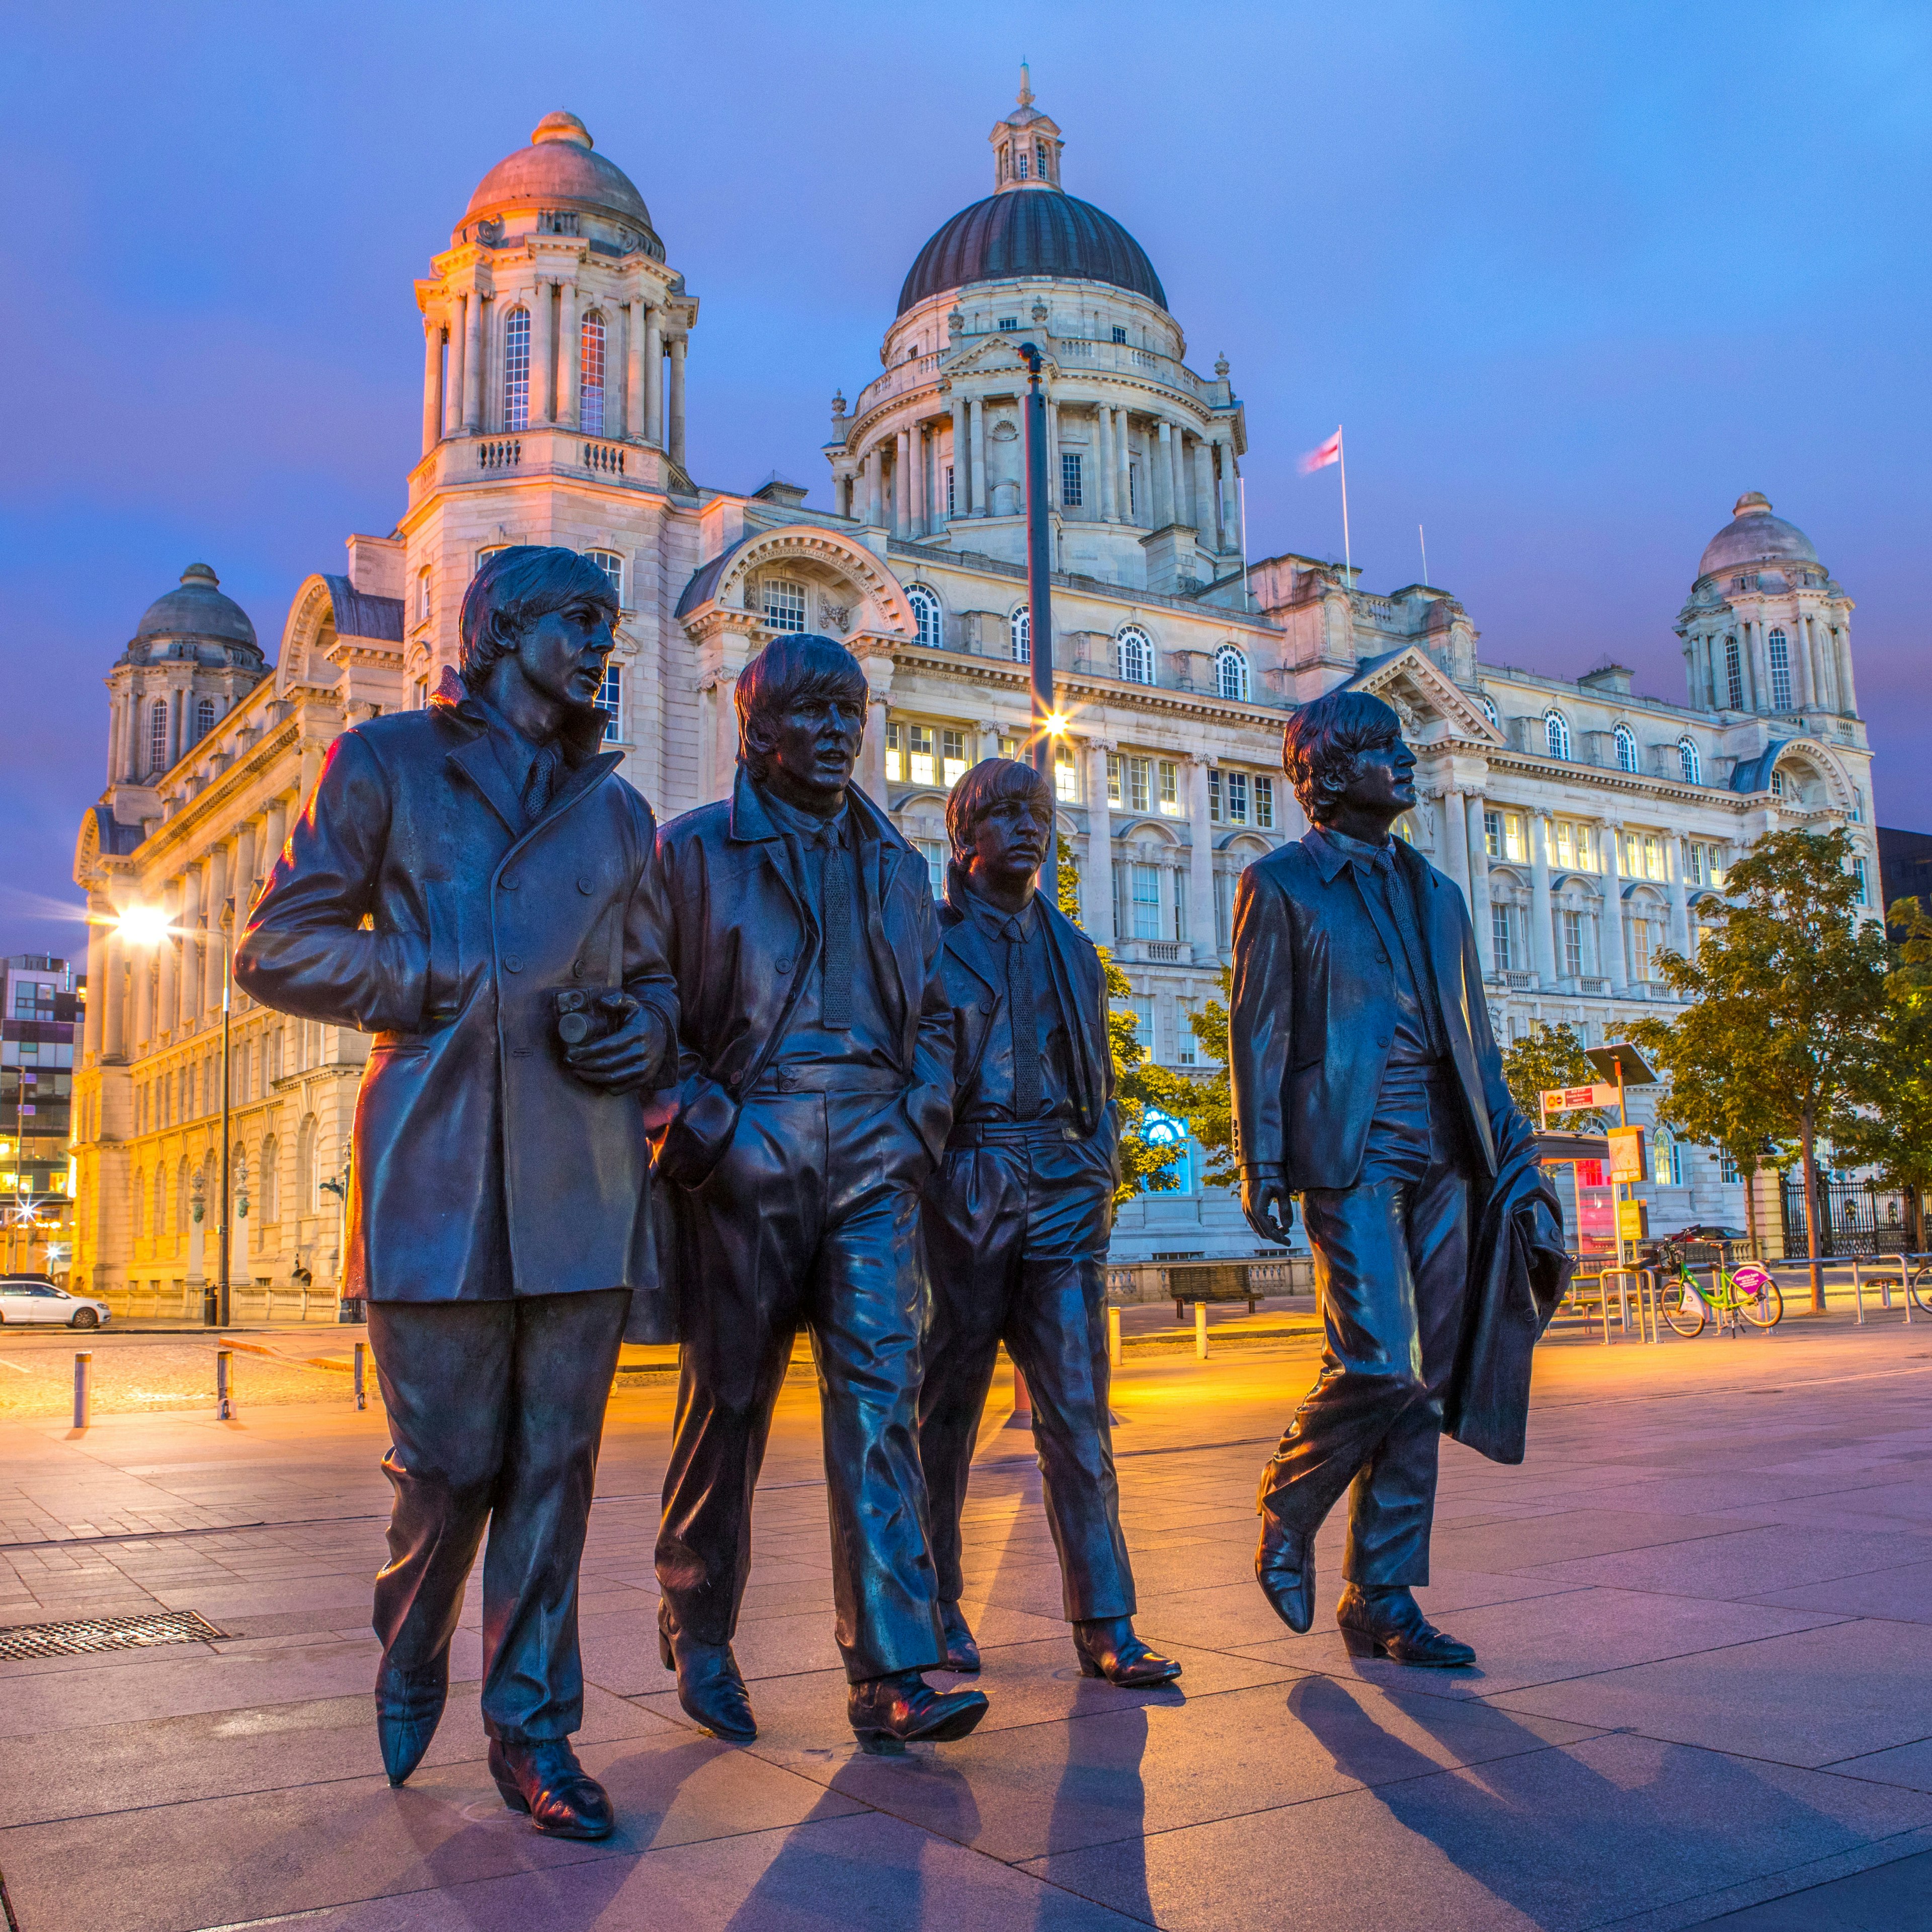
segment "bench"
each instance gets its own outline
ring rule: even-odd
[[[1249,1314],[1253,1314],[1263,1292],[1251,1285],[1250,1264],[1231,1262],[1169,1265],[1168,1270],[1169,1289],[1174,1301],[1177,1323],[1183,1320],[1184,1304],[1190,1303],[1228,1303],[1245,1300]]]

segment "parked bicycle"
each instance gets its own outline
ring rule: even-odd
[[[1676,1333],[1690,1339],[1702,1333],[1708,1320],[1715,1317],[1720,1333],[1742,1334],[1744,1325],[1766,1330],[1778,1324],[1784,1312],[1781,1294],[1775,1281],[1761,1264],[1748,1260],[1732,1270],[1719,1263],[1712,1265],[1708,1284],[1700,1282],[1693,1275],[1685,1248],[1668,1242],[1664,1247],[1664,1268],[1660,1271],[1660,1293],[1664,1318]]]

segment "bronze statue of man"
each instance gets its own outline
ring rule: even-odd
[[[602,1838],[614,1822],[607,1793],[580,1767],[568,1739],[583,1720],[577,1582],[604,1414],[632,1289],[650,1279],[648,1144],[638,1094],[656,1084],[676,1029],[676,993],[664,957],[652,811],[601,747],[608,718],[597,704],[618,607],[604,574],[568,549],[514,546],[487,559],[470,585],[460,614],[461,672],[424,708],[377,717],[340,735],[254,908],[236,952],[236,982],[268,1006],[374,1035],[357,1102],[344,1292],[362,1298],[393,1444],[382,1464],[394,1491],[388,1561],[376,1579],[374,1623],[384,1647],[376,1689],[379,1734],[391,1783],[400,1785],[421,1760],[445,1706],[451,1640],[484,1528],[482,1707],[492,1774],[507,1803],[554,1836]],[[560,1036],[560,1005],[580,1022]]]
[[[862,666],[839,644],[814,634],[776,637],[736,679],[741,761],[731,796],[668,823],[658,838],[682,1022],[679,1082],[652,1102],[658,1174],[675,1188],[675,1270],[682,1287],[680,1384],[657,1552],[662,1652],[687,1714],[721,1738],[749,1739],[756,1721],[730,1646],[750,1567],[752,1502],[774,1407],[800,1328],[811,1333],[821,1395],[837,1639],[846,1666],[849,1721],[868,1748],[964,1737],[986,1709],[978,1691],[937,1692],[920,1673],[944,1664],[915,1414],[927,1286],[917,1239],[920,1192],[946,1139],[952,1108],[951,1018],[936,968],[939,943],[926,864],[852,781],[869,694]]]
[[[954,1121],[940,1166],[926,1186],[922,1220],[933,1292],[919,1420],[949,1666],[976,1673],[982,1660],[962,1605],[961,1520],[978,1427],[1000,1342],[1027,1381],[1049,1522],[1062,1570],[1064,1604],[1082,1673],[1133,1688],[1171,1682],[1180,1666],[1150,1651],[1133,1633],[1134,1585],[1120,1522],[1109,1426],[1105,1262],[1113,1217],[1118,1126],[1102,968],[1094,946],[1034,884],[1052,848],[1054,805],[1048,783],[1030,766],[998,758],[976,764],[954,785],[946,808],[951,858],[941,920],[944,987],[954,1017]]]
[[[1428,1623],[1412,1592],[1426,1582],[1440,1436],[1469,1375],[1469,1318],[1509,1256],[1561,1265],[1560,1214],[1534,1162],[1534,1130],[1508,1094],[1488,1016],[1471,921],[1462,891],[1390,830],[1414,802],[1414,759],[1392,708],[1368,694],[1340,692],[1303,707],[1286,728],[1283,765],[1312,829],[1243,873],[1235,904],[1231,1060],[1244,1213],[1264,1240],[1285,1243],[1298,1193],[1314,1259],[1326,1334],[1322,1370],[1262,1477],[1257,1577],[1276,1612],[1298,1634],[1312,1623],[1316,1531],[1346,1489],[1352,1500],[1337,1623],[1352,1652],[1438,1668],[1469,1664],[1474,1652]],[[1522,1400],[1527,1403],[1527,1343],[1517,1350]]]

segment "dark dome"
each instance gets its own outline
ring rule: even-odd
[[[928,296],[976,283],[1022,276],[1094,280],[1138,293],[1166,308],[1164,290],[1144,249],[1118,221],[1096,207],[1054,189],[1036,188],[1000,192],[958,212],[931,237],[917,256],[902,288],[897,311],[902,314]]]
[[[260,650],[254,627],[242,608],[219,590],[217,574],[205,563],[194,563],[184,572],[178,586],[151,604],[139,622],[135,635],[136,642],[159,637],[194,638],[242,645],[253,651]]]

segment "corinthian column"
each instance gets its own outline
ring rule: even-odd
[[[465,328],[463,389],[463,421],[466,433],[474,434],[480,429],[482,416],[483,354],[483,300],[480,292],[472,290],[465,297]]]
[[[529,417],[532,427],[552,424],[556,420],[555,296],[552,284],[542,278],[534,285],[530,299],[533,325]]]
[[[423,387],[422,431],[423,454],[428,454],[440,439],[442,416],[441,375],[442,372],[442,323],[440,316],[424,316],[425,355]]]
[[[688,337],[681,333],[672,339],[670,347],[669,418],[668,454],[673,463],[682,468],[686,463],[686,369]]]
[[[574,280],[559,283],[559,316],[560,348],[556,421],[563,427],[573,430],[578,428],[580,382],[581,332],[578,319],[579,291]]]
[[[1112,741],[1096,739],[1088,742],[1086,782],[1088,821],[1087,858],[1082,896],[1084,922],[1089,937],[1096,946],[1112,946],[1114,940],[1111,821],[1107,790],[1107,758],[1115,748]]]
[[[1187,806],[1191,840],[1189,883],[1190,914],[1193,926],[1192,943],[1196,959],[1218,963],[1219,954],[1216,910],[1214,897],[1213,830],[1210,818],[1208,774],[1210,760],[1204,754],[1190,754],[1186,760]]]

